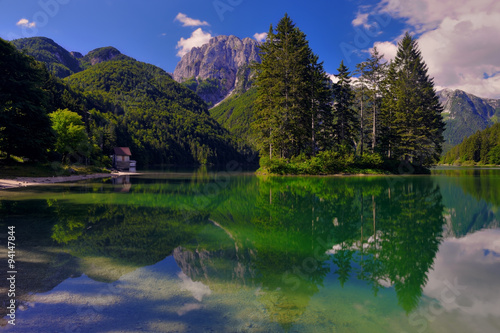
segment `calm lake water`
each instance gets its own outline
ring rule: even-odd
[[[16,226],[16,326],[8,324],[7,256],[3,250],[0,267],[2,318],[0,330],[19,332],[406,332],[500,332],[500,170],[438,169],[430,176],[366,177],[299,177],[263,178],[247,173],[213,173],[205,171],[146,174],[113,180],[105,179],[78,183],[0,191],[0,231],[4,250],[9,226]]]

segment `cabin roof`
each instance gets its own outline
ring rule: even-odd
[[[130,148],[128,147],[115,147],[114,149],[114,153],[115,155],[124,156],[131,156]]]

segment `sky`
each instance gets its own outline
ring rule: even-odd
[[[445,88],[460,89],[481,97],[500,98],[500,0],[313,0],[306,2],[285,0],[154,0],[133,1],[121,0],[0,0],[0,37],[9,40],[26,37],[41,36],[50,38],[69,51],[77,51],[85,54],[98,47],[113,46],[125,54],[138,60],[156,65],[172,73],[181,56],[192,48],[204,44],[212,37],[220,35],[234,35],[240,38],[250,37],[259,40],[265,38],[271,24],[275,26],[286,12],[306,35],[310,46],[323,62],[326,72],[335,75],[341,61],[352,70],[361,62],[368,58],[371,50],[375,45],[388,61],[395,56],[398,42],[407,30],[417,39],[421,51],[437,90]]]

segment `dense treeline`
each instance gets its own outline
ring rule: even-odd
[[[63,82],[48,71],[45,65],[26,55],[16,50],[12,44],[0,39],[0,71],[2,79],[0,83],[0,152],[9,157],[13,155],[30,159],[42,160],[55,158],[54,144],[56,143],[56,134],[52,129],[52,124],[48,114],[59,109],[70,109],[82,116],[86,116],[85,107],[86,101],[84,97],[68,88]]]
[[[134,157],[140,165],[150,164],[188,164],[223,163],[233,160],[244,162],[251,150],[243,144],[238,145],[231,137],[228,131],[224,129],[209,115],[206,104],[194,93],[174,81],[167,73],[155,66],[139,62],[125,56],[116,55],[117,49],[104,48],[82,60],[82,64],[89,68],[71,76],[62,81],[49,72],[43,64],[16,50],[11,43],[1,40],[0,69],[5,80],[1,82],[0,93],[1,104],[0,115],[0,151],[8,157],[12,155],[37,160],[52,160],[109,166],[112,149],[117,146],[130,146]],[[104,62],[92,64],[92,58]]]
[[[441,159],[441,163],[448,164],[472,164],[485,165],[489,164],[500,165],[500,124],[498,123],[482,131],[479,131],[467,138],[460,144],[454,147]]]
[[[254,86],[241,95],[231,96],[227,98],[218,105],[210,109],[209,111],[212,117],[216,120],[234,136],[236,140],[241,140],[242,144],[247,143],[253,148],[257,147],[255,146],[256,136],[250,125],[254,120],[254,111],[257,92],[256,88]]]
[[[63,78],[82,70],[82,66],[78,59],[66,50],[50,39],[45,37],[35,37],[33,38],[23,38],[12,41],[12,43],[16,48],[33,57],[37,60],[45,64],[48,70],[59,78]]]
[[[261,64],[256,65],[257,73],[256,83],[257,93],[255,120],[252,125],[257,135],[257,145],[261,153],[261,166],[273,173],[324,173],[337,172],[336,167],[329,167],[333,160],[353,160],[349,164],[370,161],[369,165],[384,169],[387,161],[402,161],[425,167],[438,161],[443,141],[444,124],[441,115],[442,109],[415,39],[407,33],[399,44],[396,58],[390,64],[382,63],[382,56],[374,48],[369,59],[357,66],[356,73],[360,75],[355,84],[350,71],[342,61],[336,75],[337,80],[332,86],[318,58],[309,47],[305,34],[297,28],[286,14],[274,30],[271,25],[266,41],[261,47]],[[309,159],[315,168],[291,166],[296,161],[302,163]]]
[[[225,130],[209,115],[206,104],[193,92],[177,83],[165,72],[158,67],[133,60],[115,60],[98,64],[87,70],[71,76],[65,80],[72,89],[81,93],[100,104],[110,103],[112,114],[106,119],[101,112],[96,119],[100,128],[117,126],[117,140],[121,145],[130,146],[135,157],[143,164],[161,164],[222,163],[232,160],[242,160],[243,156],[238,151],[229,133]]]

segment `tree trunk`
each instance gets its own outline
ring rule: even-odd
[[[376,113],[375,100],[374,98],[373,105],[373,120],[372,137],[373,135],[372,143],[371,152],[374,153],[376,145]]]
[[[363,111],[364,103],[364,92],[362,87],[361,102],[360,122],[360,141],[361,139],[360,146],[360,156],[363,156],[364,144],[364,113],[363,115],[364,109]]]

